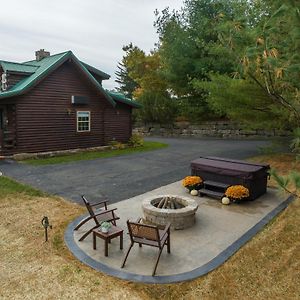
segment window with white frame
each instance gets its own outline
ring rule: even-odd
[[[90,130],[90,112],[88,111],[77,111],[77,132],[89,132]]]

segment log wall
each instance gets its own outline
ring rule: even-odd
[[[131,135],[131,109],[129,106],[120,104],[115,109],[104,97],[78,70],[72,62],[66,62],[50,75],[49,75],[35,87],[25,94],[10,100],[16,103],[16,126],[17,136],[16,147],[5,154],[24,153],[63,150],[80,148],[95,147],[103,145],[109,140],[115,139],[125,142]],[[77,132],[77,124],[76,111],[91,111],[91,132]],[[76,95],[87,96],[90,100],[88,105],[73,105],[71,102],[72,95]]]

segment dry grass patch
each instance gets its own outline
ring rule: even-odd
[[[271,168],[277,170],[280,175],[286,175],[292,170],[294,170],[300,172],[300,163],[296,162],[296,158],[294,154],[273,154],[271,155],[264,155],[260,156],[250,159],[251,161],[260,163],[266,163],[270,164]],[[271,177],[271,179],[268,184],[268,185],[273,187],[277,185],[276,184],[275,182]]]
[[[63,234],[68,223],[77,216],[86,211],[78,205],[70,203],[60,198],[37,194],[29,190],[23,192],[19,187],[17,193],[9,189],[0,196],[0,216],[1,220],[0,229],[0,258],[1,262],[0,283],[0,299],[137,299],[291,299],[300,299],[300,287],[299,283],[300,273],[300,199],[295,201],[277,218],[224,264],[214,271],[194,281],[177,284],[163,285],[152,285],[129,283],[116,279],[95,271],[77,261],[66,248],[63,242]],[[255,161],[262,161],[270,163],[283,173],[292,168],[299,168],[293,165],[293,158],[285,155],[274,155],[256,158]],[[44,243],[43,229],[41,223],[42,216],[47,214],[54,227],[50,232],[50,243]]]
[[[81,206],[67,202],[59,197],[34,196],[23,193],[14,193],[4,197],[0,196],[0,234],[1,238],[0,243],[1,270],[0,275],[0,299],[7,299],[133,299],[149,299],[141,292],[137,292],[125,282],[106,276],[83,265],[73,257],[65,246],[63,240],[64,229],[71,220],[85,211]],[[43,215],[47,215],[53,225],[53,229],[49,231],[51,240],[47,243],[44,242],[44,233],[41,221]]]

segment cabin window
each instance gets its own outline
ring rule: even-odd
[[[77,132],[89,132],[90,130],[90,112],[88,111],[77,111]]]

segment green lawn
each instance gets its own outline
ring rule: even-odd
[[[28,185],[22,184],[15,181],[7,177],[1,175],[0,180],[0,185],[1,195],[4,196],[16,193],[20,193],[25,194],[29,196],[33,196],[42,197],[47,195],[43,192],[33,188]]]
[[[168,144],[156,142],[149,141],[145,141],[143,146],[134,148],[129,148],[112,150],[102,151],[84,152],[53,157],[46,158],[30,159],[24,160],[23,162],[28,164],[35,165],[43,165],[54,164],[65,163],[83,160],[88,160],[100,158],[104,158],[117,156],[130,154],[161,149],[169,146]]]

